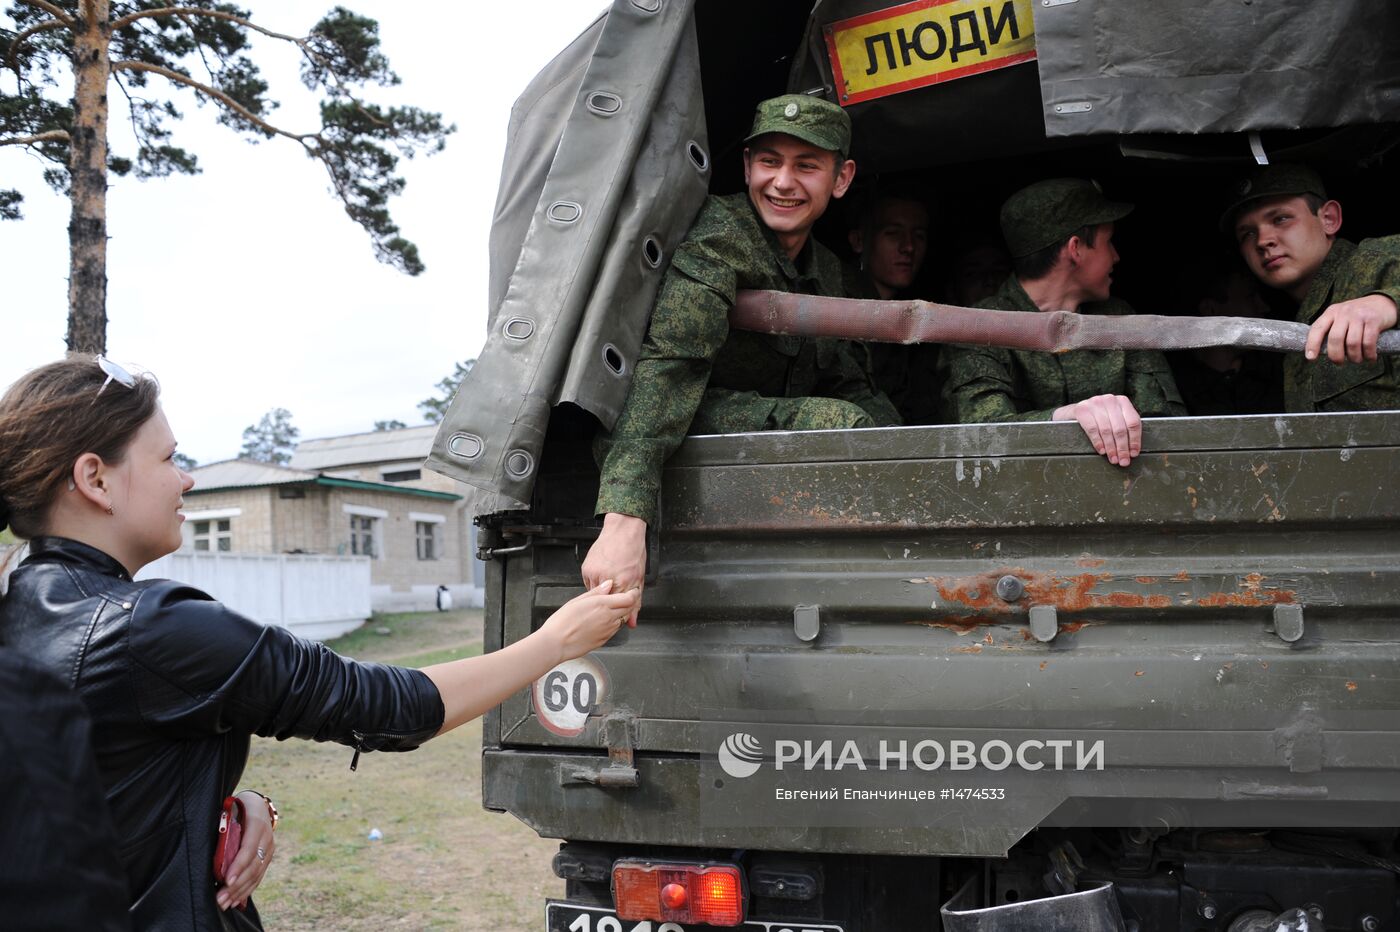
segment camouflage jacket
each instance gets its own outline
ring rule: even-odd
[[[1372,363],[1335,365],[1324,357],[1309,362],[1298,352],[1284,357],[1284,409],[1290,413],[1395,409],[1400,406],[1400,358],[1387,355]],[[1362,240],[1360,245],[1338,238],[1309,286],[1295,320],[1310,325],[1329,305],[1371,294],[1383,294],[1400,304],[1400,236]]]
[[[943,353],[945,377],[943,392],[946,416],[959,423],[1050,420],[1056,408],[1100,394],[1126,395],[1142,416],[1175,416],[1187,414],[1166,359],[1160,351],[1080,350],[1061,354],[976,346],[949,346]],[[977,306],[1015,312],[1038,313],[1038,309],[1014,274],[1008,277],[996,294]],[[1131,308],[1119,299],[1083,304],[1080,313],[1120,315],[1131,314]]]
[[[938,356],[941,348],[939,344],[903,344],[871,341],[850,343],[853,353],[865,368],[874,386],[891,403],[904,425],[929,425],[942,423],[939,407],[940,402]],[[845,270],[845,288],[847,297],[878,300],[880,296],[875,284],[863,271],[847,266]]]
[[[610,435],[602,439],[602,468],[597,513],[626,513],[654,523],[662,466],[685,437],[708,386],[779,398],[818,396],[841,399],[860,405],[879,424],[897,423],[891,405],[877,396],[861,363],[853,356],[849,345],[833,340],[771,335],[729,330],[728,314],[739,289],[760,289],[843,297],[841,262],[812,237],[794,263],[753,209],[746,192],[708,198],[684,242],[677,249],[662,284],[634,370],[626,402]]]

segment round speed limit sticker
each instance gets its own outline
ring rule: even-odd
[[[599,661],[588,655],[556,666],[533,684],[531,693],[534,710],[541,723],[554,734],[566,737],[576,736],[582,732],[589,715],[598,709],[608,697],[609,687],[607,672]]]

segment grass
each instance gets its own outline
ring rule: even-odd
[[[544,897],[562,895],[562,886],[549,867],[558,842],[542,839],[512,816],[484,811],[480,801],[480,726],[473,722],[410,753],[365,753],[356,773],[348,772],[352,749],[309,742],[254,739],[253,753],[241,785],[265,792],[276,801],[283,816],[278,832],[276,860],[256,896],[267,927],[273,930],[367,930],[371,929],[536,930],[540,927]],[[363,628],[328,644],[351,657],[418,667],[481,653],[481,612],[451,612],[376,616]],[[367,840],[372,827],[381,830],[382,841]]]

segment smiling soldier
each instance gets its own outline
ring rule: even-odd
[[[1304,356],[1290,354],[1284,358],[1284,399],[1287,412],[1343,411],[1393,409],[1400,405],[1400,378],[1395,357],[1378,358],[1377,340],[1381,332],[1396,326],[1400,287],[1400,237],[1392,236],[1353,243],[1338,236],[1342,221],[1342,205],[1328,198],[1320,178],[1308,168],[1281,163],[1264,169],[1238,186],[1233,200],[1221,218],[1221,229],[1234,235],[1245,264],[1261,282],[1288,295],[1297,305],[1296,321],[1310,325]],[[1328,363],[1318,359],[1325,347]]]
[[[837,105],[801,94],[764,100],[758,106],[743,155],[746,192],[708,198],[666,273],[634,371],[626,402],[612,432],[598,439],[602,474],[596,512],[604,516],[602,531],[583,564],[584,581],[611,579],[619,589],[641,588],[645,574],[645,529],[655,520],[663,465],[688,433],[727,433],[766,430],[839,429],[897,424],[897,416],[883,397],[877,397],[862,366],[839,341],[730,331],[727,317],[740,288],[843,297],[841,261],[809,234],[833,198],[843,197],[854,177],[856,165],[849,159],[850,117]]]

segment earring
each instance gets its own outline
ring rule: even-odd
[[[113,506],[109,504],[106,510],[109,515],[114,516],[114,510]]]
[[[76,490],[76,486],[74,481],[70,477],[67,482],[67,490],[71,492]]]

